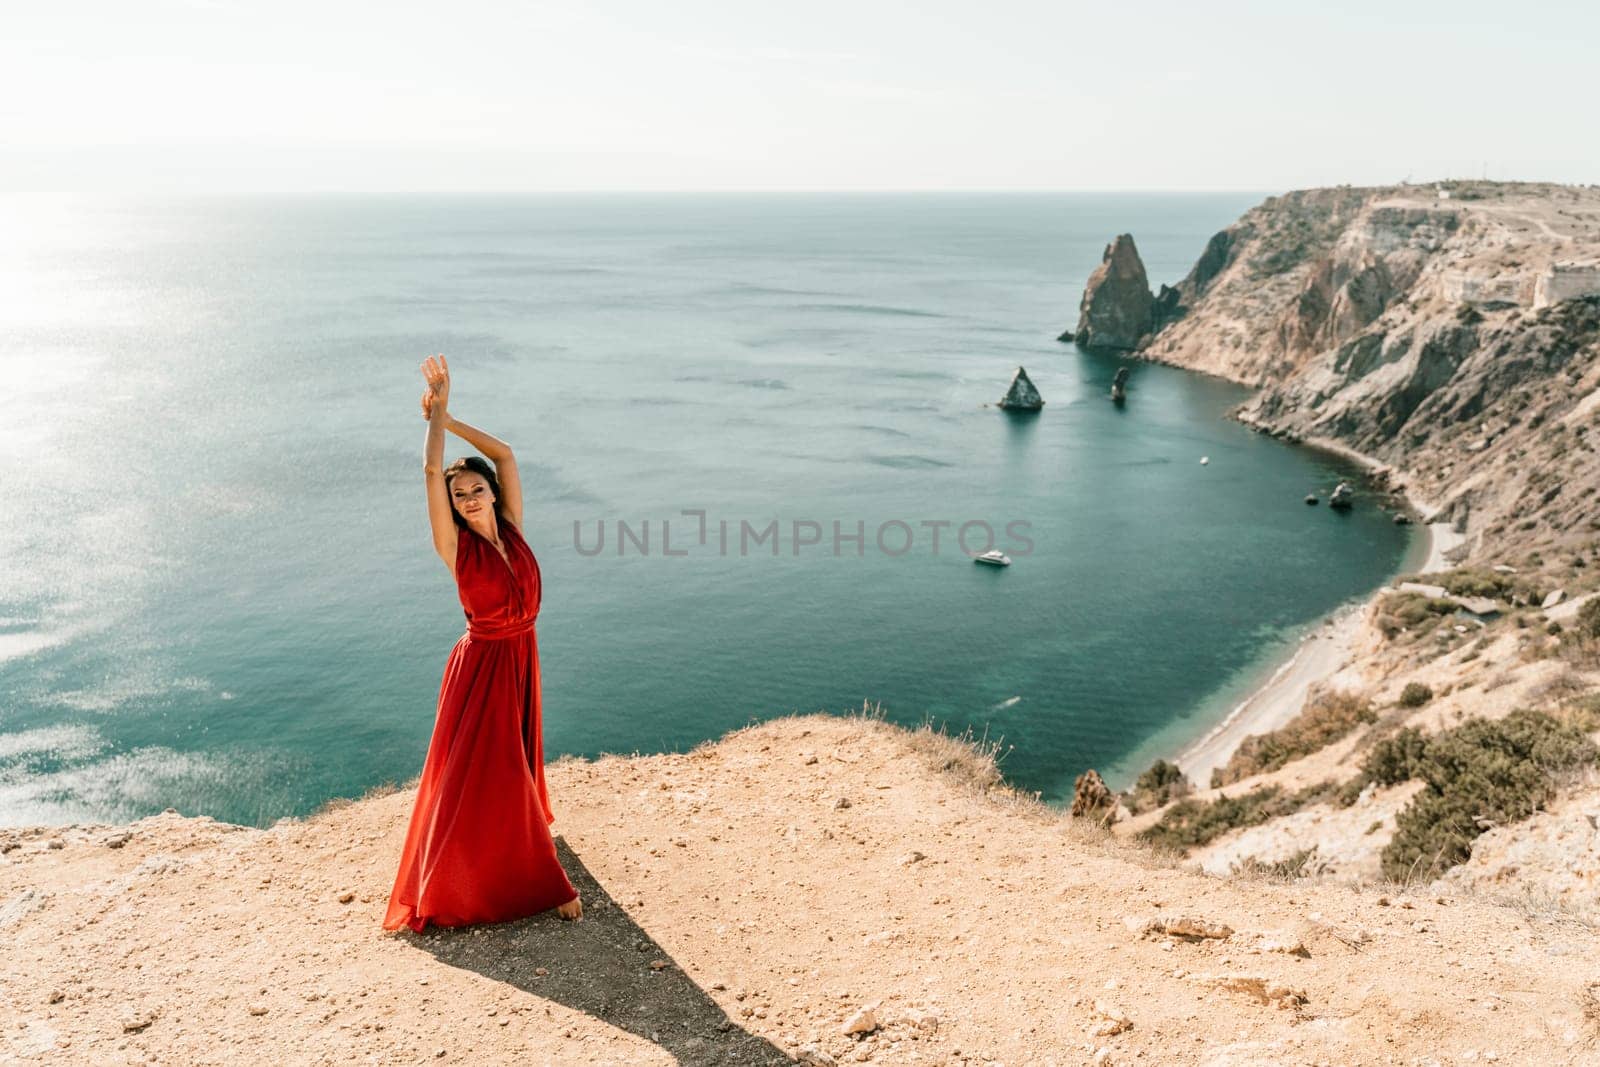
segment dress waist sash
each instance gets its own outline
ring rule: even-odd
[[[510,623],[499,626],[468,623],[467,635],[475,640],[503,640],[534,632],[535,628],[534,620],[524,622]]]

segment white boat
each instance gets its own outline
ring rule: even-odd
[[[974,557],[974,562],[990,564],[996,566],[1009,566],[1011,562],[1010,558],[995,548]]]

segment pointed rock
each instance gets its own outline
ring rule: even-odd
[[[1109,824],[1115,817],[1116,799],[1095,769],[1089,769],[1077,777],[1074,786],[1074,797],[1070,814],[1074,817],[1095,817]]]
[[[1080,305],[1080,318],[1074,335],[1078,344],[1085,347],[1115,349],[1135,349],[1154,326],[1155,299],[1151,294],[1145,268],[1130,234],[1121,234],[1105,248],[1101,265],[1090,275]]]
[[[1017,410],[1036,411],[1042,408],[1044,401],[1026,373],[1025,369],[1019,366],[1007,392],[998,404],[1001,408]]]

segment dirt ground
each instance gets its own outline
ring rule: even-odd
[[[167,814],[124,826],[0,831],[0,990],[6,1001],[0,1061],[23,1063],[737,1064],[859,1062],[890,1064],[1600,1064],[1600,938],[1561,911],[1383,889],[1202,876],[999,787],[986,753],[927,729],[910,731],[867,716],[803,715],[753,725],[686,754],[559,761],[549,771],[563,861],[586,901],[583,921],[564,924],[553,913],[477,929],[387,934],[379,927],[413,796],[407,789],[260,830]]]

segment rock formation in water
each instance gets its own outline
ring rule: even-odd
[[[1044,401],[1023,367],[1019,366],[1007,392],[999,403],[999,407],[1010,410],[1037,411],[1042,408]]]
[[[1150,291],[1146,272],[1131,235],[1122,234],[1106,247],[1101,264],[1090,276],[1080,304],[1080,315],[1074,338],[1083,347],[1124,350],[1137,348],[1154,327],[1155,300]]]

